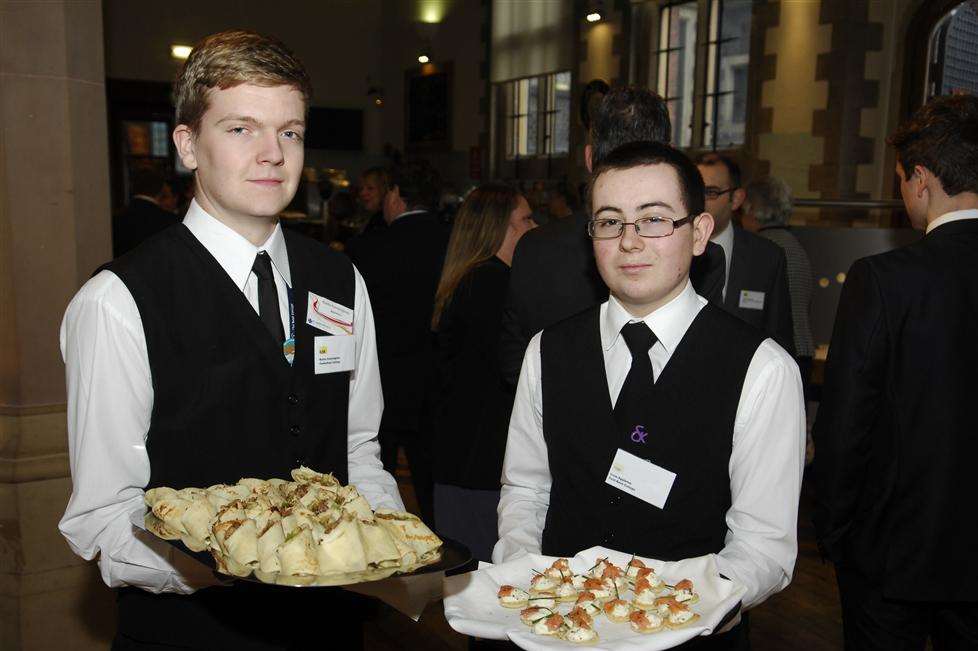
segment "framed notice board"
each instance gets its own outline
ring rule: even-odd
[[[409,151],[446,151],[451,149],[451,137],[452,117],[451,113],[452,97],[453,66],[450,61],[442,64],[426,64],[405,72],[405,148]]]

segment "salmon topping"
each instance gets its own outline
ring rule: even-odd
[[[497,597],[500,598],[512,595],[512,594],[516,588],[511,585],[503,585],[498,589]]]
[[[576,607],[568,613],[567,618],[569,620],[579,627],[586,628],[590,628],[593,624],[593,618],[585,611],[582,608]]]
[[[614,579],[622,577],[624,575],[623,571],[619,568],[613,565],[607,565],[604,569],[602,575],[602,579]]]
[[[563,624],[563,617],[559,614],[554,614],[547,618],[544,622],[548,629],[553,631],[559,629]]]

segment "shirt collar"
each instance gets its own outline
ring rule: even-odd
[[[268,253],[272,263],[290,288],[292,285],[284,236],[280,224],[276,224],[275,228],[265,243],[257,247],[235,231],[206,212],[196,201],[192,200],[183,223],[194,236],[211,254],[230,277],[237,287],[243,291],[247,283],[258,252],[263,250]]]
[[[929,233],[937,227],[950,222],[958,221],[968,219],[978,219],[978,209],[964,209],[943,214],[926,226],[926,233]]]
[[[729,222],[724,230],[714,235],[712,240],[723,248],[728,268],[732,255],[732,251],[734,243],[734,226]]]
[[[684,289],[673,299],[642,319],[630,315],[613,295],[601,308],[600,331],[603,349],[607,351],[615,344],[624,325],[630,322],[644,321],[670,355],[682,339],[694,319],[706,301],[697,295],[688,279]]]

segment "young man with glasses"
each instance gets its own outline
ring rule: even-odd
[[[611,292],[606,302],[544,330],[530,341],[519,380],[503,471],[499,518],[500,540],[493,553],[497,563],[527,552],[569,556],[595,545],[668,561],[716,553],[719,571],[747,586],[744,609],[756,605],[789,584],[796,555],[796,521],[804,452],[803,389],[792,357],[760,331],[736,319],[697,295],[688,279],[691,261],[705,250],[714,222],[704,210],[703,180],[690,160],[668,145],[648,142],[623,145],[598,164],[592,176],[590,234],[599,273]],[[633,485],[670,484],[671,488],[641,497],[616,486],[613,465],[638,468],[625,479]],[[745,625],[708,640],[709,648],[745,648],[748,643]]]
[[[787,276],[787,261],[782,249],[768,240],[734,225],[733,216],[742,206],[746,195],[742,183],[740,166],[731,158],[720,154],[710,153],[700,158],[697,165],[705,184],[705,209],[714,217],[715,227],[711,240],[721,246],[725,254],[726,278],[722,291],[721,305],[725,310],[747,322],[760,328],[790,352],[794,353],[794,336]]]

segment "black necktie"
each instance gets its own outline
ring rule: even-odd
[[[270,257],[264,250],[257,255],[252,268],[258,279],[258,295],[259,317],[277,344],[284,343],[284,331],[281,319],[277,291],[273,275]]]
[[[638,426],[646,427],[647,403],[654,389],[654,374],[648,352],[658,338],[644,322],[628,323],[622,328],[621,333],[631,353],[632,359],[630,368],[618,397],[614,410],[615,419],[623,433],[628,434]]]

